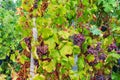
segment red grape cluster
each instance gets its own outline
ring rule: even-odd
[[[82,44],[85,40],[85,37],[81,34],[75,34],[73,38],[74,42],[74,44],[79,46],[80,48]]]

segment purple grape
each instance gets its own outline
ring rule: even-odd
[[[24,38],[25,43],[26,43],[28,48],[29,48],[30,51],[31,49],[31,37],[26,37],[28,38]]]
[[[103,52],[101,55],[100,53],[99,60],[103,60],[103,62],[106,58],[106,56]]]
[[[104,75],[95,75],[95,80],[105,80],[105,79]]]
[[[36,4],[34,4],[33,7],[36,8],[39,6]]]
[[[95,66],[93,65],[97,64],[97,60],[92,61],[94,62],[89,62],[90,67],[91,66]]]
[[[95,60],[92,62],[87,63],[91,66],[93,66],[98,63],[98,59],[96,57]]]
[[[108,52],[112,52],[110,51],[115,50],[116,52],[117,48],[117,47],[115,43],[111,43],[113,44],[110,44],[108,48]]]
[[[74,42],[74,44],[79,46],[80,48],[82,44],[85,40],[85,37],[81,34],[75,34],[73,38]]]
[[[119,50],[115,52],[119,53],[117,54],[120,54],[120,50]]]
[[[94,62],[90,62],[89,64],[90,66],[94,66],[95,63]]]
[[[94,53],[94,48],[92,47],[91,47],[86,51],[90,54],[91,53]]]
[[[98,56],[98,51],[96,50],[94,50],[93,53],[95,56]]]
[[[48,46],[46,45],[42,45],[44,46],[38,46],[37,49],[37,53],[41,52],[39,53],[43,54],[46,54],[48,50]]]
[[[96,48],[97,51],[101,51],[101,47],[99,46],[101,46],[101,42],[98,42]]]
[[[33,6],[35,9],[38,8],[38,3],[37,5],[38,1],[39,0],[35,0]]]
[[[34,64],[38,67],[39,67],[39,63],[37,59],[34,59]]]
[[[87,51],[88,54],[94,54],[94,56],[98,56],[98,51],[93,48],[94,47],[90,47]]]

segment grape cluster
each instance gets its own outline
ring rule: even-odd
[[[110,51],[115,50],[116,52],[117,48],[117,47],[115,43],[111,43],[113,44],[110,44],[108,48],[108,52],[112,52]]]
[[[87,53],[91,54],[92,53],[93,55],[94,51],[94,47],[89,47],[87,51]]]
[[[45,54],[46,54],[48,50],[48,46],[46,45],[42,45],[44,46],[38,46],[37,49],[38,54],[39,52],[44,55]]]
[[[98,55],[99,51],[98,51],[92,47],[90,47],[87,51],[88,54],[91,54],[95,56],[96,58]]]
[[[113,43],[109,45],[108,48],[108,52],[112,52],[110,51],[115,50],[116,52],[116,53],[120,54],[120,50],[118,45],[117,47],[115,43]]]
[[[106,80],[104,76],[105,75],[95,75],[95,80]]]
[[[99,60],[105,61],[104,60],[106,59],[106,55],[103,53],[99,55]]]
[[[94,55],[95,59],[94,61],[90,62],[89,63],[90,66],[92,66],[96,64],[97,64],[98,60],[98,52],[94,49],[95,48],[91,46],[91,47],[88,48],[87,53],[87,54],[91,54]]]
[[[120,50],[115,51],[119,54],[120,54]]]
[[[93,66],[98,63],[96,59],[94,61],[87,63],[91,66]]]
[[[101,46],[101,42],[98,42],[96,47],[90,46],[88,47],[86,55],[87,53],[87,55],[90,54],[94,55],[94,59],[95,57],[94,61],[87,63],[91,66],[92,66],[96,64],[101,61],[103,62],[106,58],[107,57],[104,53],[100,52],[102,51]]]
[[[46,55],[48,51],[48,46],[44,44],[43,40],[37,48],[37,53],[40,58],[42,55]]]
[[[26,43],[29,50],[31,50],[31,37],[27,37],[25,38],[24,39],[25,43]]]
[[[85,41],[85,37],[81,34],[75,34],[73,38],[74,44],[80,47],[81,47],[82,43]]]
[[[37,5],[38,1],[39,0],[34,0],[34,5],[33,6],[35,9],[38,8],[38,3]]]
[[[101,51],[101,42],[98,42],[96,48],[97,51]]]
[[[96,47],[95,48],[92,46],[91,46],[88,48],[87,53],[91,54],[90,53],[97,55],[98,55],[98,54],[101,50],[101,42],[98,42]]]

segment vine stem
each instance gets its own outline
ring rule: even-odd
[[[30,66],[30,80],[32,80],[35,74],[34,73],[34,66],[35,68],[33,55],[32,53],[34,52],[31,51]],[[35,23],[36,19],[34,16],[33,21],[33,23],[34,27],[32,29],[34,41],[37,41],[37,34],[36,21]]]

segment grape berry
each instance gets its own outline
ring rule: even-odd
[[[81,47],[82,43],[85,41],[85,37],[81,34],[75,34],[73,38],[74,44],[80,47]]]

